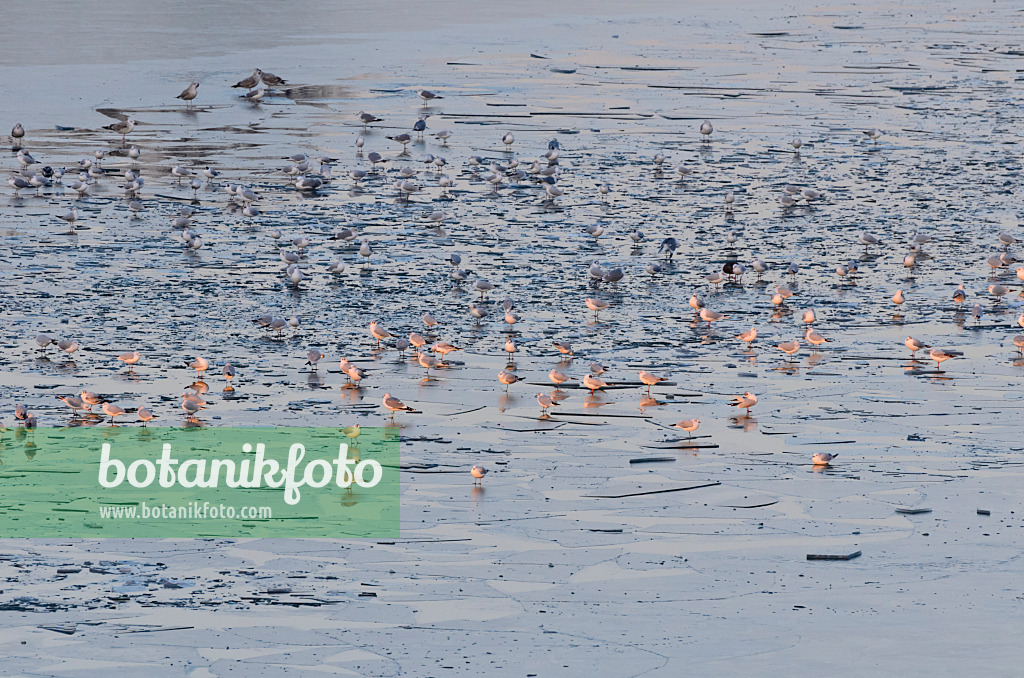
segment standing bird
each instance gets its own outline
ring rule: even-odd
[[[503,369],[499,372],[498,378],[500,383],[504,384],[506,387],[506,392],[508,392],[508,387],[517,382],[522,380],[522,378],[507,370]]]
[[[812,463],[816,466],[829,466],[831,461],[838,457],[838,454],[834,454],[823,452],[813,454],[812,459]]]
[[[102,405],[103,412],[111,418],[110,420],[112,424],[116,416],[119,416],[125,414],[125,409],[108,402],[104,402]]]
[[[502,142],[505,146],[507,152],[510,152],[512,144],[515,142],[515,136],[510,132],[506,132],[502,138]]]
[[[582,382],[583,386],[591,391],[591,395],[597,390],[603,389],[609,385],[608,383],[594,376],[589,375],[585,375]]]
[[[196,370],[198,374],[199,378],[202,378],[203,374],[209,367],[209,361],[206,359],[199,356],[196,356],[195,360],[191,363],[188,364],[188,366]]]
[[[685,419],[680,421],[673,425],[675,427],[687,432],[688,434],[688,438],[692,438],[692,433],[697,430],[700,424],[700,420],[695,418],[693,419]]]
[[[597,321],[599,312],[609,307],[610,303],[599,299],[590,298],[586,298],[585,301],[587,308],[594,311],[594,317]]]
[[[193,101],[196,97],[198,92],[199,82],[192,82],[188,87],[179,94],[176,98],[184,100],[188,108],[191,106]]]
[[[143,426],[156,417],[150,410],[143,406],[139,406],[136,411],[136,414],[139,420],[143,422]]]
[[[542,416],[545,417],[549,416],[547,412],[548,408],[555,406],[559,406],[559,403],[555,401],[549,396],[545,394],[539,393],[536,396],[538,404],[542,407]]]
[[[131,372],[133,367],[141,358],[141,354],[137,351],[125,353],[117,356],[117,360],[121,361],[129,366],[129,372]]]
[[[254,69],[252,74],[248,77],[231,86],[234,88],[240,88],[250,90],[254,88],[260,82],[259,69]]]
[[[735,337],[738,339],[748,344],[748,348],[752,342],[756,339],[757,335],[757,331],[756,327],[751,327],[750,329],[743,332]]]
[[[932,348],[929,354],[930,358],[937,363],[937,371],[941,372],[941,366],[942,362],[955,357],[954,355],[937,348]]]
[[[126,145],[126,135],[134,130],[137,123],[134,119],[129,118],[125,121],[120,121],[104,127],[104,128],[115,132],[122,135],[122,147]]]
[[[285,85],[286,84],[285,80],[271,73],[256,69],[256,73],[262,82],[266,85],[268,89],[272,89],[277,86]]]
[[[713,125],[708,120],[704,120],[700,127],[700,133],[702,136],[702,140],[706,141],[710,139],[710,135],[713,133],[714,129]]]
[[[369,329],[370,333],[377,341],[377,348],[380,348],[380,341],[395,336],[383,328],[376,320],[370,322]]]
[[[423,106],[427,106],[430,101],[437,100],[445,98],[429,90],[421,89],[417,91],[417,95],[421,98],[423,102]]]
[[[384,407],[391,412],[391,420],[393,420],[395,412],[404,411],[414,411],[412,407],[406,406],[403,402],[387,393],[385,393],[382,400]]]
[[[650,396],[650,390],[652,386],[662,381],[667,380],[667,377],[661,377],[646,371],[641,371],[638,373],[642,383],[647,386],[647,392]]]
[[[474,485],[480,484],[480,482],[488,472],[487,469],[478,465],[473,465],[470,471],[471,475],[474,479]]]
[[[17,123],[13,128],[11,132],[11,137],[15,144],[21,143],[19,142],[25,135],[25,131],[21,123]]]
[[[916,356],[916,352],[930,347],[929,345],[925,344],[919,340],[912,337],[908,336],[904,343],[906,347],[912,351],[912,356]]]
[[[750,408],[757,404],[758,401],[757,396],[750,392],[746,392],[741,396],[735,396],[730,404],[735,407],[746,410],[748,415]]]

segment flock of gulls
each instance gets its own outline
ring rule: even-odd
[[[500,161],[470,154],[464,166],[496,193],[507,185],[534,185],[542,202],[554,202],[567,194],[560,184],[562,143],[552,138],[538,157],[523,161],[515,154],[521,143],[509,131],[497,138],[506,153]],[[28,149],[29,133],[20,122],[10,132],[17,165],[7,182],[16,194],[64,185],[80,200],[99,181],[109,176],[102,149],[76,163],[73,178],[65,179],[68,167],[55,167],[36,159]],[[548,418],[578,388],[594,393],[611,387],[646,389],[647,394],[670,377],[641,369],[636,382],[610,378],[604,365],[592,361],[581,378],[567,374],[575,355],[569,340],[554,340],[551,355],[559,360],[546,375],[555,390],[535,395],[543,418]],[[367,331],[377,350],[391,349],[424,368],[426,378],[450,367],[446,357],[462,348],[440,338],[440,322],[428,311],[422,315],[422,328],[392,333],[381,321],[371,321]],[[470,285],[481,297],[466,310],[476,327],[493,313],[508,326],[505,346],[509,364],[494,376],[506,391],[526,378],[516,372],[515,355],[525,349],[517,341],[515,327],[522,319],[511,296],[503,300],[499,311],[489,311],[485,296],[498,286],[464,268],[461,255],[452,253],[446,260],[452,280]],[[455,135],[451,130],[432,131],[438,151],[415,160],[423,169],[407,166],[394,170],[393,188],[399,201],[435,187],[445,197],[456,181],[444,171],[450,160],[440,155]],[[409,158],[407,146],[427,133],[428,114],[420,114],[408,131],[385,136],[401,153],[396,157],[365,148],[368,139],[361,135],[353,141],[358,165],[345,175],[356,191],[369,176],[389,172],[388,163]],[[145,404],[119,405],[90,390],[57,397],[77,417],[100,420],[93,408],[98,406],[112,424],[131,418],[144,425],[160,416]],[[339,158],[295,152],[281,170],[296,192],[313,193],[331,182]],[[305,252],[312,244],[307,236],[290,238],[275,228],[269,234],[277,244],[287,282],[298,287],[309,276]],[[743,263],[731,256],[721,268],[706,275],[703,282],[714,288],[754,275],[760,280],[774,268],[757,257]],[[124,198],[134,215],[147,209],[142,196],[147,183],[137,165],[143,151],[136,144],[121,153],[131,164],[122,171]],[[803,335],[773,345],[788,361],[808,346],[812,352],[833,341],[814,326],[819,320],[813,308],[802,311]],[[180,407],[190,426],[207,406],[205,377],[214,365],[198,355],[189,365],[200,378],[182,394]],[[223,182],[221,191],[250,225],[260,217],[263,192],[243,183]],[[257,68],[233,87],[244,89],[243,100],[256,107],[286,80]],[[205,184],[216,185],[222,174],[219,170],[176,165],[166,168],[170,182],[187,185],[196,194]],[[1009,250],[1019,239],[1002,230],[992,235],[993,252],[983,262],[996,275],[1013,268],[1017,261]],[[193,221],[196,209],[184,205],[171,220],[187,250],[197,251],[205,244]],[[908,335],[904,342],[914,360],[921,352],[941,370],[942,363],[963,354]],[[776,199],[783,210],[822,201],[827,197],[814,188],[786,185]],[[919,231],[907,243],[902,265],[910,272],[930,257],[926,249],[936,237]],[[657,243],[658,258],[645,263],[644,272],[657,277],[679,248],[677,239],[668,236]],[[697,323],[723,323],[730,314],[710,308],[695,290],[687,301]],[[373,244],[346,227],[331,237],[354,246],[364,267],[374,255]],[[41,334],[34,338],[39,352],[55,350],[70,356],[80,348],[77,340]],[[277,334],[300,326],[300,318],[266,315],[252,320],[257,327]],[[621,268],[604,268],[595,260],[585,274],[595,283],[616,283],[626,275]],[[790,282],[767,287],[772,306],[781,314],[795,293]],[[139,123],[128,117],[105,127],[123,149]],[[353,389],[374,375],[341,356],[339,366]],[[962,283],[950,300],[979,321],[987,311],[980,303],[969,305]],[[595,322],[612,304],[595,296],[579,299],[580,313],[592,312]],[[417,411],[386,392],[381,402],[393,421],[397,414]],[[835,274],[840,281],[854,281],[860,265],[856,259],[836,265]],[[733,398],[730,404],[748,414],[758,403],[758,396],[748,391]],[[865,248],[896,246],[865,230],[858,235],[856,244]],[[15,404],[14,416],[18,424],[30,429],[39,423],[24,404]],[[199,94],[200,82],[192,82],[176,97],[192,109]],[[995,282],[986,289],[996,305],[1016,288]],[[736,343],[749,347],[760,339],[757,325],[735,335]],[[112,357],[131,371],[144,357],[136,350]],[[360,110],[352,124],[365,130],[384,119]],[[909,292],[894,288],[890,303],[898,319]],[[61,218],[73,236],[79,216],[75,201]],[[317,349],[310,349],[304,364],[314,371],[328,357]],[[704,121],[696,131],[703,142],[710,143],[716,133],[712,122]],[[702,423],[695,417],[674,424],[690,437]],[[416,92],[424,108],[444,96],[422,88]],[[665,153],[656,153],[649,161],[659,172],[671,165]],[[685,162],[669,170],[682,182],[694,171]],[[229,391],[236,369],[228,362],[219,369]],[[329,275],[342,275],[348,266],[340,257],[326,268]],[[795,281],[801,271],[795,262],[776,272]],[[594,223],[584,232],[596,241],[605,234],[605,227]],[[429,213],[428,220],[439,225],[450,217],[440,208]],[[724,211],[735,210],[736,198],[730,191],[721,197]],[[635,247],[646,241],[647,234],[637,229],[628,234]],[[812,463],[825,466],[835,458],[831,453],[817,453]],[[877,144],[883,132],[873,129],[862,132],[868,143]],[[607,183],[597,183],[596,196],[600,201],[612,191]],[[474,465],[470,474],[478,483],[488,470]],[[1024,335],[1011,339],[1018,353],[1024,353]],[[789,144],[798,155],[804,142],[796,137]],[[346,435],[358,436],[359,426],[346,427]],[[1016,277],[1024,284],[1024,266],[1017,266]],[[1015,322],[1024,329],[1024,312]],[[424,183],[429,173],[434,186]],[[729,244],[739,236],[729,234]]]

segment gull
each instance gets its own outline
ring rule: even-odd
[[[506,393],[510,385],[511,385],[523,379],[505,369],[502,369],[498,375],[498,381],[506,386]]]
[[[986,259],[986,263],[993,269],[998,269],[1006,266],[1006,264],[1000,256],[996,255],[992,255]]]
[[[366,129],[368,125],[375,122],[380,122],[384,120],[371,114],[367,113],[363,111],[359,111],[357,115],[360,121],[363,125],[364,129]]]
[[[667,237],[659,244],[659,253],[665,254],[667,260],[671,261],[678,246],[676,239],[672,237]]]
[[[251,90],[239,97],[253,104],[259,104],[265,94],[265,90],[262,86],[254,90]]]
[[[222,373],[226,380],[231,381],[234,377],[236,373],[234,367],[230,363],[226,363],[222,369]]]
[[[370,161],[372,166],[375,167],[376,164],[380,163],[389,162],[380,153],[373,151],[367,155],[367,159]]]
[[[197,178],[193,178],[190,183],[190,186],[194,192],[194,199],[198,199],[197,194],[198,190],[202,187],[202,181]]]
[[[605,273],[604,269],[601,268],[598,261],[594,260],[588,269],[588,273],[591,278],[598,280],[603,280]]]
[[[402,338],[397,339],[395,344],[395,348],[400,354],[404,354],[405,350],[409,348],[409,340]]]
[[[858,243],[865,246],[865,251],[872,245],[879,245],[880,243],[877,237],[867,232],[862,232],[858,237]]]
[[[591,395],[597,390],[607,387],[609,384],[595,376],[589,375],[584,375],[582,382],[583,386],[591,391]]]
[[[110,421],[114,422],[114,417],[125,414],[125,410],[120,407],[108,402],[102,403],[102,408],[103,412],[111,418]]]
[[[547,409],[553,406],[559,406],[559,403],[555,401],[548,395],[539,392],[536,397],[538,403],[542,409],[542,416],[548,416]]]
[[[361,432],[361,428],[358,424],[354,424],[354,425],[343,428],[342,431],[347,437],[353,440],[357,439]]]
[[[478,279],[473,283],[473,287],[481,293],[481,298],[482,300],[487,292],[495,288],[494,284],[484,279]]]
[[[446,130],[442,130],[434,134],[434,138],[441,140],[443,145],[447,145],[447,140],[453,136],[453,132]]]
[[[189,399],[183,399],[181,406],[184,411],[185,411],[187,419],[195,418],[196,414],[201,410],[205,408],[204,404],[199,403]]]
[[[137,162],[141,156],[141,151],[138,147],[133,145],[128,152],[128,157],[132,160]]]
[[[802,190],[801,194],[805,201],[809,203],[814,200],[820,198],[822,194],[818,191],[810,188],[806,188]]]
[[[791,208],[797,204],[797,201],[793,198],[787,195],[783,195],[778,198],[778,202],[780,203],[783,208]]]
[[[1018,354],[1024,353],[1024,335],[1015,335],[1012,340],[1014,345],[1018,350]]]
[[[126,145],[126,135],[134,130],[137,122],[133,119],[130,118],[125,121],[120,121],[104,127],[104,128],[115,132],[122,135],[122,146]]]
[[[391,412],[391,419],[393,420],[395,413],[401,411],[413,411],[413,408],[406,405],[403,402],[387,393],[385,393],[382,400],[384,407]]]
[[[922,350],[930,347],[929,345],[925,344],[919,340],[912,337],[908,336],[904,343],[906,347],[912,351],[912,356],[914,356],[918,350]]]
[[[186,168],[179,166],[173,166],[170,171],[171,174],[176,177],[178,183],[180,184],[181,179],[185,177],[189,177],[193,175],[192,171]]]
[[[976,304],[972,309],[971,313],[974,318],[976,322],[981,322],[980,321],[983,316],[983,310],[980,304]]]
[[[892,302],[898,307],[905,302],[905,298],[904,294],[902,290],[897,290],[895,294],[894,294],[892,298]]]
[[[680,178],[680,182],[685,177],[692,174],[693,170],[686,166],[682,164],[675,167],[675,172]]]
[[[470,303],[469,307],[469,311],[472,316],[476,319],[479,325],[479,321],[488,315],[488,311],[486,309],[479,307],[474,303]]]
[[[607,183],[603,183],[598,186],[599,193],[603,196],[606,196],[610,194],[610,188]]]
[[[1000,243],[1004,245],[1004,249],[1008,249],[1009,246],[1018,242],[1018,239],[1007,233],[1000,231],[997,236]]]
[[[760,280],[762,275],[770,269],[770,265],[762,261],[758,258],[754,258],[751,262],[751,266],[758,275],[758,280]]]
[[[714,311],[704,306],[699,312],[701,319],[707,322],[710,327],[712,322],[718,321],[729,318],[730,316]]]
[[[31,184],[26,180],[20,177],[9,177],[8,182],[11,187],[15,189],[15,195],[18,195],[18,192],[23,189],[31,188]]]
[[[69,224],[70,228],[69,232],[73,233],[74,231],[75,224],[78,220],[78,215],[77,208],[73,207],[70,211],[64,214],[57,217]]]
[[[14,415],[17,420],[23,420],[27,418],[28,414],[27,407],[23,404],[15,404],[15,411]]]
[[[597,319],[600,311],[606,309],[611,305],[607,302],[602,300],[591,298],[586,298],[585,301],[587,308],[594,311],[594,318]]]
[[[594,238],[596,243],[597,239],[605,232],[605,228],[597,224],[592,224],[585,229],[586,233]]]
[[[155,418],[158,418],[153,413],[144,406],[139,406],[136,411],[136,414],[139,420],[142,421],[144,426],[150,421]]]
[[[547,178],[551,181],[545,181],[543,188],[550,200],[553,200],[566,194],[563,190],[554,184],[554,180],[550,177]]]
[[[648,387],[647,390],[649,396],[651,387],[662,381],[667,380],[667,377],[661,377],[642,370],[638,374],[642,383]]]
[[[876,144],[878,140],[883,134],[877,129],[872,129],[861,132],[870,139]]]
[[[78,342],[73,340],[61,340],[57,342],[57,347],[61,350],[68,354],[69,356],[73,353],[78,350],[80,346]]]
[[[562,341],[554,341],[552,343],[561,355],[573,355],[572,345],[568,342]]]
[[[60,400],[72,410],[73,415],[80,410],[87,410],[91,407],[85,403],[80,397],[72,396],[56,396]]]
[[[741,396],[735,396],[730,404],[738,408],[746,410],[749,416],[749,411],[758,401],[757,396],[750,392],[746,392]]]
[[[995,285],[991,285],[987,288],[989,293],[996,297],[996,303],[1000,302],[1002,297],[1007,294],[1012,290],[1006,286],[999,284]]]
[[[436,319],[431,313],[428,312],[423,314],[422,319],[425,326],[429,328],[432,328],[438,325],[439,323]]]
[[[415,349],[419,350],[428,343],[426,339],[420,334],[415,332],[411,332],[408,336],[408,341]]]
[[[328,266],[328,272],[337,275],[344,273],[346,266],[343,261],[339,258]]]
[[[200,378],[202,378],[203,374],[209,367],[209,361],[206,359],[199,356],[196,356],[195,360],[191,363],[188,364],[188,366],[196,370]]]
[[[285,80],[271,73],[257,69],[256,71],[262,82],[270,88],[286,84]]]
[[[403,154],[407,153],[406,152],[408,143],[410,143],[412,139],[411,135],[407,133],[402,133],[392,136],[386,136],[387,139],[397,142],[402,144],[403,148]]]
[[[801,190],[801,188],[797,186],[791,184],[787,184],[783,186],[783,190],[786,194],[791,196],[799,194]]]
[[[260,82],[259,69],[254,69],[252,75],[240,81],[234,85],[232,85],[232,88],[252,89],[254,87]]]
[[[510,310],[505,312],[504,320],[507,324],[511,326],[517,323],[521,320],[521,317],[517,314]]]
[[[929,354],[930,358],[937,363],[937,371],[941,371],[941,365],[944,361],[955,357],[954,355],[937,348],[932,348]]]
[[[426,375],[429,379],[429,370],[432,368],[436,368],[443,365],[443,363],[435,358],[421,352],[417,351],[417,360],[420,366],[426,369]]]
[[[445,195],[447,193],[447,189],[452,187],[454,183],[451,178],[446,175],[441,175],[438,179],[438,184],[442,191],[442,195]]]
[[[357,149],[357,155],[361,155],[365,142],[364,136],[358,136],[355,142],[355,145]]]
[[[186,101],[187,107],[192,105],[192,101],[196,98],[198,92],[199,82],[192,82],[188,87],[179,94],[176,98]]]
[[[38,334],[34,339],[38,346],[39,346],[39,350],[45,351],[50,345],[56,343],[54,339],[48,335],[44,334]]]
[[[141,354],[137,351],[134,351],[122,354],[117,356],[116,359],[124,363],[129,366],[129,372],[131,371],[133,366],[141,359]]]
[[[23,168],[27,168],[31,165],[37,162],[31,154],[23,149],[19,149],[16,155],[16,159]]]
[[[815,322],[816,318],[813,309],[810,309],[803,312],[802,317],[802,321],[806,324],[811,324]]]
[[[964,290],[964,286],[962,283],[958,285],[958,289],[953,293],[953,300],[958,306],[963,304],[966,298],[966,295]]]
[[[800,345],[797,340],[792,340],[794,341],[784,342],[776,346],[779,350],[787,354],[787,356],[791,356],[799,351]]]
[[[556,388],[560,388],[561,384],[575,379],[553,368],[548,374],[549,379],[556,385]]]
[[[374,320],[369,324],[369,329],[371,336],[377,340],[377,348],[380,348],[380,341],[386,339],[394,337],[395,336],[380,325],[378,321]]]
[[[362,240],[359,251],[360,256],[364,258],[364,268],[372,255],[372,251],[368,243]]]
[[[812,463],[816,466],[829,466],[831,461],[838,457],[838,454],[834,454],[823,452],[817,452],[812,457]]]
[[[1017,261],[1012,255],[1007,252],[1005,252],[999,255],[1000,260],[1004,266],[1008,266],[1013,263]]]
[[[88,408],[91,412],[91,407],[95,405],[104,403],[105,399],[93,392],[82,390],[79,395],[81,401],[88,405]]]
[[[645,271],[652,276],[659,274],[663,272],[662,266],[655,262],[649,262],[645,268]]]
[[[794,149],[797,154],[799,154],[799,151],[803,144],[802,140],[798,137],[796,137],[789,143]]]
[[[846,277],[851,271],[844,265],[841,264],[836,267],[836,274],[840,277]]]
[[[723,273],[717,271],[713,273],[705,276],[705,280],[716,287],[720,284],[725,281],[726,277]]]
[[[508,338],[505,343],[504,348],[505,352],[508,354],[509,360],[509,364],[512,364],[514,353],[518,351],[518,348],[512,339]]]
[[[21,123],[17,123],[12,129],[11,136],[15,143],[16,143],[25,136],[25,132],[24,128]]]
[[[355,239],[356,235],[356,230],[349,228],[345,228],[340,231],[333,235],[332,235],[330,239],[335,240],[342,240],[348,242]]]
[[[708,140],[713,132],[714,130],[713,125],[706,119],[701,125],[699,131],[703,138],[702,140]]]
[[[634,247],[639,247],[640,242],[645,238],[644,233],[639,230],[633,230],[629,235]]]
[[[310,349],[307,354],[307,361],[305,364],[310,366],[315,370],[317,369],[318,363],[321,360],[326,357],[323,353],[318,350],[314,349]]]
[[[696,292],[693,292],[687,304],[697,313],[706,306],[704,301],[698,296]]]
[[[506,148],[506,152],[510,152],[512,144],[515,142],[515,136],[510,132],[506,132],[503,136],[501,140]]]
[[[515,302],[508,296],[502,303],[502,308],[507,312],[512,311],[515,306]]]
[[[750,329],[743,332],[735,337],[738,339],[748,344],[748,346],[756,339],[757,335],[757,331],[756,327],[751,327]]]
[[[824,343],[829,343],[830,340],[826,339],[816,331],[809,327],[805,331],[805,340],[813,346],[816,347]]]
[[[479,483],[489,471],[485,468],[478,465],[473,465],[470,471],[471,475],[474,479],[474,485],[480,484]]]
[[[312,192],[317,190],[323,185],[323,181],[321,179],[314,177],[305,177],[296,180],[294,184],[297,190],[301,192]]]
[[[1016,276],[1017,276],[1019,280],[1024,281],[1024,267],[1018,267],[1016,270]]]
[[[437,94],[431,91],[423,89],[419,89],[421,90],[417,90],[417,94],[423,101],[423,105],[427,106],[430,101],[434,100],[443,99],[444,97]]]
[[[602,279],[603,282],[615,283],[623,279],[624,275],[623,268],[617,267],[604,272]]]
[[[128,204],[128,208],[133,212],[133,218],[137,218],[138,214],[144,209],[144,204],[140,201],[135,200],[131,200]]]
[[[692,438],[692,433],[698,429],[701,422],[699,419],[693,418],[695,419],[685,419],[680,421],[673,425],[673,427],[678,428],[688,433],[688,438]]]
[[[461,350],[462,349],[446,342],[438,342],[433,346],[433,350],[438,353],[444,356],[452,352]]]
[[[934,237],[925,234],[915,233],[911,239],[911,243],[917,245],[923,245],[934,240]]]

